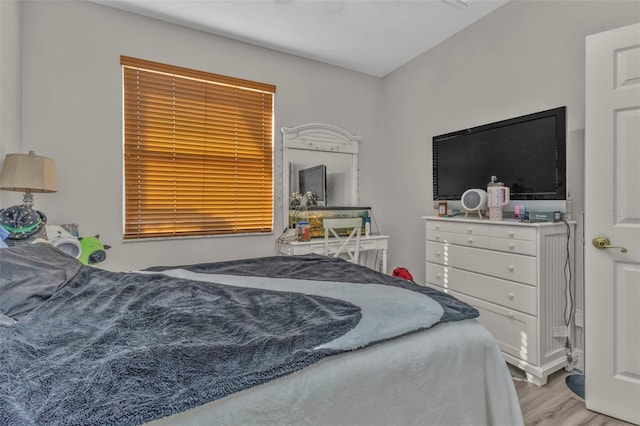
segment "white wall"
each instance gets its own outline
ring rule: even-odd
[[[18,152],[21,146],[22,132],[22,32],[21,26],[23,7],[22,0],[1,0],[0,5],[0,162],[7,153]],[[22,198],[20,194],[0,190],[0,205],[11,205],[21,202]]]
[[[376,104],[380,98],[380,79],[242,43],[83,1],[29,1],[24,3],[24,57],[23,61],[24,105],[22,152],[33,148],[39,154],[53,157],[57,162],[59,190],[56,194],[35,194],[36,207],[46,213],[50,223],[78,223],[82,235],[99,234],[104,242],[112,246],[102,267],[119,270],[133,269],[156,264],[180,264],[271,255],[275,254],[275,235],[204,238],[170,241],[122,242],[122,108],[120,54],[274,84],[278,87],[275,100],[275,129],[276,198],[275,232],[277,236],[283,229],[281,207],[281,127],[313,122],[327,122],[362,136],[364,140],[360,148],[364,159],[371,158],[382,146],[377,128],[380,118]],[[372,175],[364,165],[363,175]]]

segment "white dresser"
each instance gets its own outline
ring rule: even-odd
[[[570,272],[574,265],[574,239],[575,223],[524,223],[456,218],[424,217],[426,221],[426,284],[449,293],[477,308],[480,313],[479,320],[493,335],[507,362],[525,370],[529,380],[538,385],[546,384],[548,375],[567,365],[565,332],[573,328],[572,322],[565,328],[565,317],[570,318],[568,305]]]

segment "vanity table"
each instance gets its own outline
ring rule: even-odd
[[[314,238],[309,241],[286,241],[281,244],[279,250],[280,254],[289,255],[296,255],[315,254],[324,255],[324,238]],[[369,236],[361,236],[360,245],[361,257],[363,252],[381,250],[381,268],[380,272],[387,274],[387,255],[389,236],[385,235],[371,235]],[[341,243],[337,241],[329,241],[329,249],[337,249]],[[351,242],[352,247],[356,242]]]
[[[283,142],[282,192],[281,197],[284,226],[288,228],[292,225],[290,217],[290,196],[299,190],[298,171],[320,165],[326,165],[326,178],[327,210],[333,206],[352,206],[354,210],[358,210],[359,201],[358,188],[358,149],[361,138],[336,126],[320,123],[310,123],[298,126],[282,128]],[[296,241],[282,236],[278,241],[278,254],[290,255],[315,254],[324,255],[324,238],[311,238],[311,241]],[[363,231],[360,242],[360,252],[380,251],[382,259],[381,272],[387,273],[387,254],[389,235],[371,235],[365,236]],[[329,241],[329,250],[339,247],[339,241]],[[360,216],[359,212],[354,212],[354,217]],[[318,235],[324,235],[323,231]]]

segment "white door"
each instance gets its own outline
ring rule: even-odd
[[[587,408],[640,425],[640,23],[586,37],[586,41],[585,214],[585,394]],[[601,239],[599,245],[621,246],[596,248],[593,244],[593,238],[609,238],[610,244]]]

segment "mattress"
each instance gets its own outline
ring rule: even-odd
[[[459,322],[440,324],[428,330],[325,359],[300,371],[185,412],[148,423],[153,426],[172,425],[283,425],[505,425],[522,425],[523,421],[519,403],[509,371],[490,333],[474,319]]]

